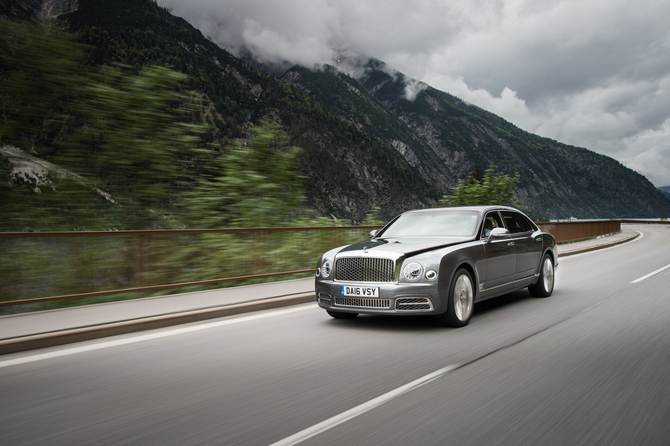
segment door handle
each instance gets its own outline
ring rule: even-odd
[[[534,240],[537,242],[543,241],[542,240],[542,238],[540,237],[538,237]]]
[[[514,242],[512,242],[514,241],[510,242],[506,245],[510,246],[514,246]]]

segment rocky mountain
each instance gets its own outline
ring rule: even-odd
[[[77,0],[23,0],[19,1],[13,0],[0,0],[0,9],[6,14],[14,16],[31,18],[43,21],[76,10],[77,6]]]
[[[643,176],[625,167],[613,159],[582,148],[574,147],[528,133],[497,116],[448,94],[409,78],[376,60],[346,61],[346,68],[354,78],[331,66],[317,71],[294,66],[279,77],[308,94],[344,119],[354,123],[362,130],[384,141],[387,147],[395,149],[407,162],[441,190],[446,192],[459,180],[477,169],[483,170],[490,164],[509,174],[520,173],[521,178],[516,194],[526,210],[553,218],[569,215],[578,215],[582,218],[597,218],[630,215],[656,215],[666,205],[651,183]]]
[[[320,214],[360,220],[373,207],[381,207],[384,219],[410,208],[432,206],[469,174],[494,164],[500,173],[521,174],[516,196],[523,202],[522,208],[538,218],[567,218],[657,217],[670,210],[668,201],[647,179],[608,157],[524,132],[497,116],[403,75],[375,59],[348,58],[324,67],[268,67],[235,57],[214,44],[181,18],[177,18],[151,0],[24,0],[18,1],[0,0],[0,14],[44,16],[44,10],[70,12],[59,16],[59,25],[76,34],[77,40],[91,47],[90,63],[96,65],[119,63],[138,68],[152,64],[167,66],[189,75],[189,87],[206,97],[212,108],[205,121],[212,127],[211,139],[223,143],[245,137],[250,126],[269,116],[289,135],[291,144],[302,148],[301,159],[308,205]]]
[[[670,200],[670,186],[662,186],[664,187],[659,187],[658,189],[666,198]]]

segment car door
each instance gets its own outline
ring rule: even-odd
[[[516,250],[516,264],[514,276],[517,281],[534,275],[537,271],[542,251],[542,239],[539,235],[539,230],[529,219],[519,212],[509,211],[501,211],[502,217],[506,228],[510,230],[511,238],[514,243]]]
[[[496,236],[492,229],[500,228],[504,229],[504,225],[498,212],[489,212],[485,217],[480,237],[484,241],[486,253],[484,281],[483,288],[488,289],[503,285],[513,281],[516,269],[516,253],[513,240],[509,233],[497,235]]]

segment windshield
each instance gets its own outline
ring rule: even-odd
[[[466,237],[473,236],[476,232],[479,213],[476,211],[447,211],[446,210],[431,212],[422,212],[403,214],[387,228],[377,236],[382,237],[417,236],[451,236]]]

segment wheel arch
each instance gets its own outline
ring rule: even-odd
[[[461,268],[465,269],[469,273],[473,283],[474,300],[476,301],[479,294],[478,277],[473,260],[464,255],[456,257],[445,256],[442,260],[440,267],[440,278],[441,278],[438,289],[440,299],[445,305],[448,300],[451,284],[457,271]]]
[[[548,254],[554,266],[557,264],[557,259],[553,248],[549,247],[546,247],[542,255],[542,260]]]

